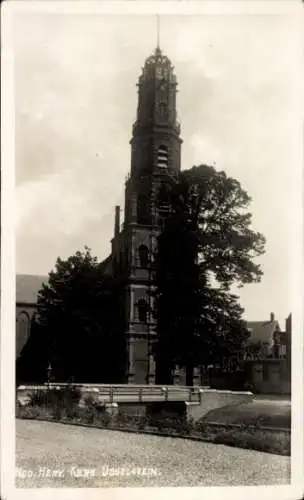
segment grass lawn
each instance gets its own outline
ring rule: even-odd
[[[281,401],[261,400],[258,399],[252,402],[223,408],[210,411],[204,418],[204,421],[224,423],[234,423],[248,425],[255,425],[258,421],[261,426],[277,427],[289,429],[291,425],[291,406],[288,401],[282,403]]]

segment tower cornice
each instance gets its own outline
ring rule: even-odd
[[[171,127],[159,124],[159,125],[155,123],[151,125],[144,126],[137,121],[133,125],[132,130],[133,134],[130,140],[131,145],[135,138],[146,137],[152,137],[161,134],[175,137],[180,143],[184,142],[180,136],[180,124],[178,123],[175,127]]]

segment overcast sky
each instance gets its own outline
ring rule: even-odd
[[[128,16],[37,14],[15,14],[13,31],[15,63],[17,231],[16,245],[18,273],[47,274],[53,267],[58,256],[67,257],[87,244],[101,260],[109,254],[114,221],[114,205],[124,203],[124,180],[130,168],[130,138],[137,105],[136,83],[145,59],[152,53],[156,44],[156,16]],[[267,237],[266,255],[259,259],[265,275],[260,284],[248,285],[239,292],[248,320],[266,320],[273,310],[282,322],[291,310],[290,285],[290,227],[292,223],[292,202],[294,194],[290,181],[294,164],[295,95],[294,86],[297,57],[292,57],[298,49],[296,16],[276,15],[208,15],[202,16],[161,16],[160,46],[174,65],[179,85],[178,113],[182,126],[182,169],[202,163],[213,165],[239,180],[252,198],[253,227]]]

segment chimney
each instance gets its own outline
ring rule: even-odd
[[[291,312],[288,317],[286,319],[285,324],[286,332],[289,332],[287,333],[291,334],[291,329],[292,325],[291,320],[292,322]]]
[[[271,322],[275,321],[275,315],[272,311],[270,314],[270,320]]]
[[[114,236],[117,236],[119,234],[120,226],[120,206],[118,205],[116,206],[115,207],[115,221],[114,232]]]

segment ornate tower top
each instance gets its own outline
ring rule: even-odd
[[[175,175],[180,169],[180,152],[182,140],[180,136],[180,125],[177,119],[176,104],[177,84],[173,66],[169,58],[165,55],[157,44],[153,53],[146,59],[137,83],[138,91],[138,97],[137,114],[130,143],[132,148],[131,159],[131,176],[140,177],[151,174],[155,175],[166,174]]]
[[[174,73],[174,68],[171,63],[170,59],[162,53],[161,49],[157,46],[153,54],[146,59],[144,66],[142,69],[142,73],[139,79],[139,86],[152,80],[160,80],[172,83],[176,85],[176,77]]]
[[[176,103],[177,83],[173,65],[168,57],[164,55],[158,45],[153,54],[146,59],[138,82],[138,97],[137,118],[133,128],[133,134],[148,128],[160,127],[165,128],[172,133],[180,135],[180,127],[177,120]]]

